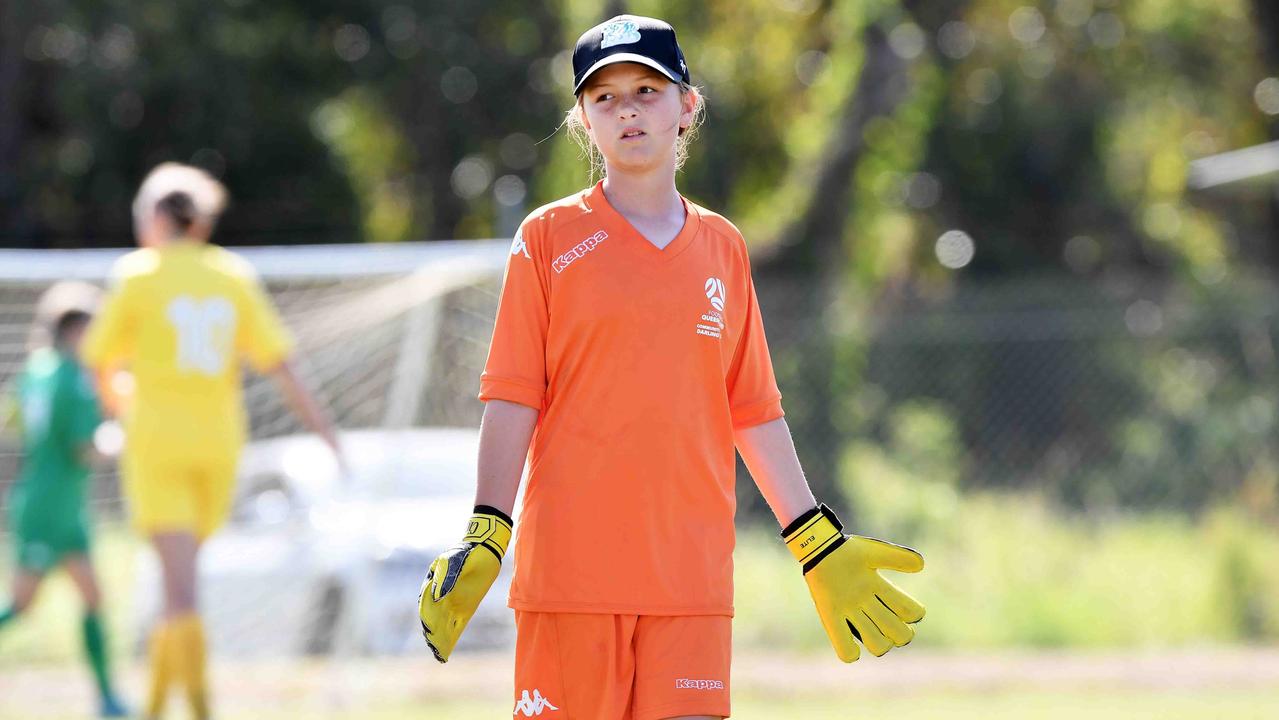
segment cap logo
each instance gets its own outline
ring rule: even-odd
[[[599,48],[606,49],[614,46],[639,42],[641,38],[637,24],[632,21],[619,21],[606,25],[603,29],[603,37]]]

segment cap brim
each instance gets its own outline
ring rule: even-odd
[[[589,78],[602,67],[616,63],[629,62],[641,64],[654,69],[673,82],[678,83],[682,81],[681,75],[660,63],[643,55],[632,53],[617,53],[608,56],[598,61],[589,68],[574,88],[574,95],[578,94]]]

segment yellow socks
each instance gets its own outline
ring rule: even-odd
[[[161,717],[167,696],[168,687],[173,678],[169,638],[171,634],[169,621],[163,621],[152,631],[149,650],[151,669],[151,682],[149,698],[147,706],[147,718],[155,719]]]
[[[177,657],[176,667],[179,680],[186,689],[194,718],[205,720],[209,717],[205,672],[206,650],[202,624],[198,616],[192,613],[173,618],[171,628],[177,640],[174,644]]]
[[[206,651],[203,629],[199,617],[192,612],[167,620],[157,628],[152,638],[152,690],[148,710],[151,718],[158,718],[163,708],[169,684],[176,682],[185,688],[192,710],[192,715],[199,720],[207,720],[209,713],[206,679]]]

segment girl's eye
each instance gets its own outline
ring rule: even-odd
[[[642,86],[639,91],[642,94],[646,93],[650,93],[657,92],[655,88],[648,86]]]
[[[597,97],[596,102],[603,102],[612,99],[613,95],[610,93],[602,93]]]

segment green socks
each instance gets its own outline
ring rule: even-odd
[[[109,657],[105,634],[101,620],[97,613],[88,613],[82,619],[82,638],[86,655],[94,676],[102,704],[104,717],[125,717],[126,713],[120,706],[112,690],[109,669]],[[18,615],[11,606],[0,611],[0,628],[12,620]]]
[[[84,646],[99,689],[100,696],[105,699],[113,696],[111,689],[109,675],[109,663],[104,631],[99,617],[95,612],[84,616],[82,627]]]

